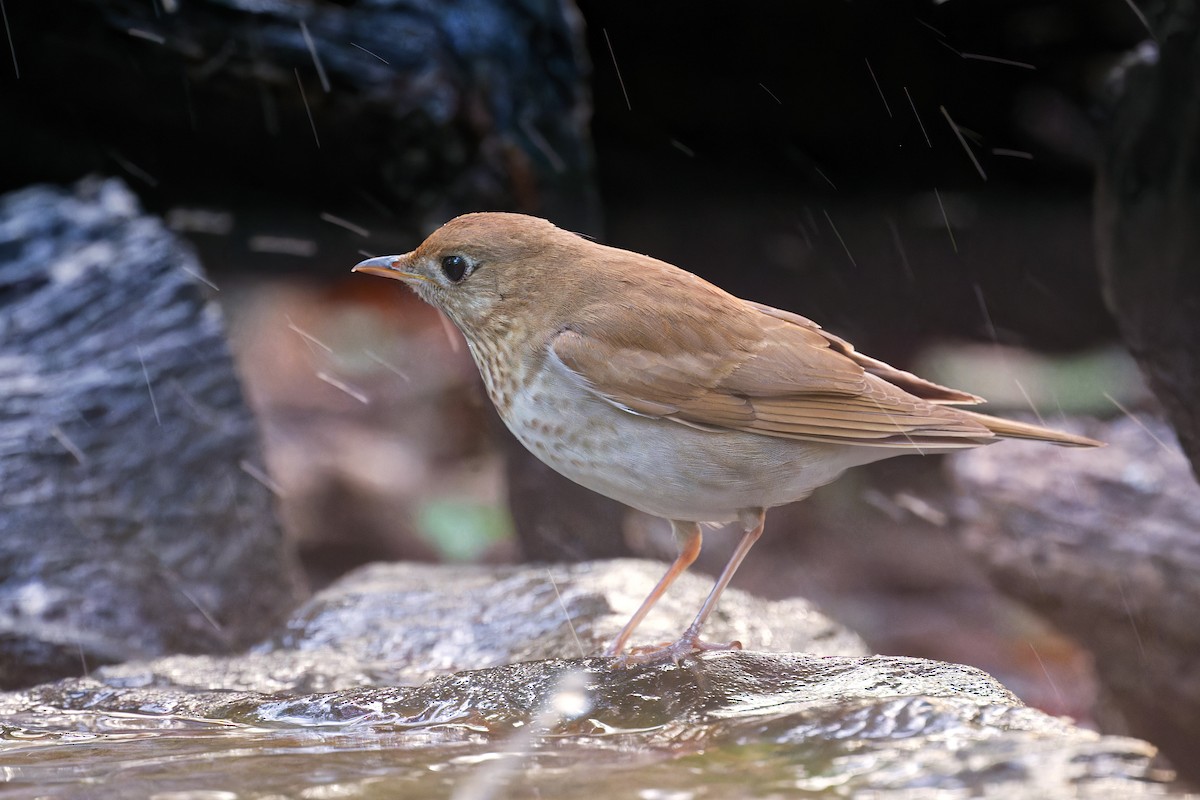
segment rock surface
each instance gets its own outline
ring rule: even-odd
[[[0,686],[27,685],[87,671],[95,665],[174,652],[233,651],[265,636],[301,598],[296,566],[274,517],[270,492],[260,479],[262,459],[254,420],[244,401],[225,340],[219,310],[207,297],[206,277],[192,254],[157,219],[141,214],[134,197],[117,181],[87,180],[70,191],[40,186],[0,198],[0,525]]]
[[[1092,651],[1098,676],[1133,733],[1154,741],[1183,773],[1200,778],[1194,745],[1200,736],[1200,620],[1194,610],[1200,606],[1200,491],[1170,429],[1160,421],[1124,418],[1088,432],[1109,445],[1082,458],[1030,444],[1015,443],[963,453],[950,463],[961,492],[959,512],[965,544],[977,554],[1000,589],[1027,604]],[[1069,456],[1070,468],[1059,468]]]
[[[710,798],[848,796],[1147,797],[1173,793],[1150,764],[1155,749],[1140,740],[1100,736],[1026,707],[979,669],[917,659],[862,655],[862,643],[799,601],[770,603],[730,590],[711,635],[745,635],[755,647],[810,650],[822,655],[756,651],[718,653],[672,665],[617,668],[610,659],[561,656],[595,651],[662,570],[657,563],[618,561],[565,567],[488,569],[393,565],[372,567],[345,577],[298,612],[283,633],[244,657],[182,656],[105,668],[92,675],[0,696],[0,766],[10,791],[65,798],[87,785],[94,798],[227,790],[239,796],[325,796]],[[639,641],[680,629],[709,587],[703,578],[684,575],[670,603],[653,614]],[[120,789],[97,782],[120,771]]]

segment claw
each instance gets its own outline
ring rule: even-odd
[[[687,657],[703,652],[718,651],[742,650],[741,641],[732,641],[723,643],[707,642],[700,639],[698,634],[689,630],[676,642],[636,647],[625,653],[616,656],[618,668],[625,668],[635,665],[648,665],[663,664],[669,661],[677,665]]]

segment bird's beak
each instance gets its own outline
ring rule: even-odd
[[[361,272],[401,280],[411,280],[428,281],[429,279],[422,275],[407,270],[411,254],[380,256],[362,261],[352,268],[351,272]]]

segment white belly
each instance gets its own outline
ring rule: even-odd
[[[901,454],[894,449],[829,445],[737,432],[708,432],[667,420],[643,417],[622,410],[580,387],[562,365],[549,365],[512,396],[504,421],[517,438],[542,461],[573,481],[640,510],[669,519],[706,522],[732,522],[740,509],[770,508],[804,498],[815,489],[837,478],[846,468]]]

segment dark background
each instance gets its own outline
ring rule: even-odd
[[[1095,288],[1088,206],[1106,83],[1113,66],[1145,33],[1128,4],[1109,2],[1007,2],[749,3],[733,6],[683,3],[581,2],[591,82],[598,210],[580,198],[508,195],[498,202],[549,216],[710,276],[737,293],[797,309],[902,361],[923,335],[949,333],[1060,348],[1084,347],[1112,333]],[[136,35],[112,35],[114,16],[131,30],[187,30],[195,3],[167,16],[153,0],[104,4],[59,1],[8,8],[21,79],[5,73],[2,188],[44,180],[66,182],[94,171],[124,174],[154,211],[183,206],[234,207],[238,233],[266,227],[308,236],[338,233],[312,221],[325,211],[372,230],[404,230],[400,245],[456,212],[474,209],[470,192],[433,197],[457,175],[456,151],[474,148],[468,103],[441,122],[395,110],[400,125],[354,115],[335,71],[331,93],[309,84],[306,94],[324,146],[314,147],[310,122],[294,101],[289,64],[272,63],[279,84],[256,92],[221,69],[234,58],[209,37],[209,51],[190,59]],[[342,262],[238,253],[235,240],[197,236],[210,270],[300,270],[336,279]],[[419,155],[406,154],[417,190],[388,179],[382,151],[403,149],[406,135]],[[468,28],[488,25],[486,3],[449,3]],[[940,111],[943,105],[959,125],[988,176],[982,180]],[[279,32],[264,27],[249,45],[269,56]],[[397,74],[421,61],[423,41],[404,51],[413,64],[391,61]],[[298,11],[357,7],[347,2],[300,4]],[[311,63],[294,67],[307,83],[314,77]],[[960,55],[1020,61],[1033,69]],[[512,47],[525,45],[524,31],[512,32]],[[394,243],[377,234],[367,248]],[[432,137],[441,147],[420,149]]]

